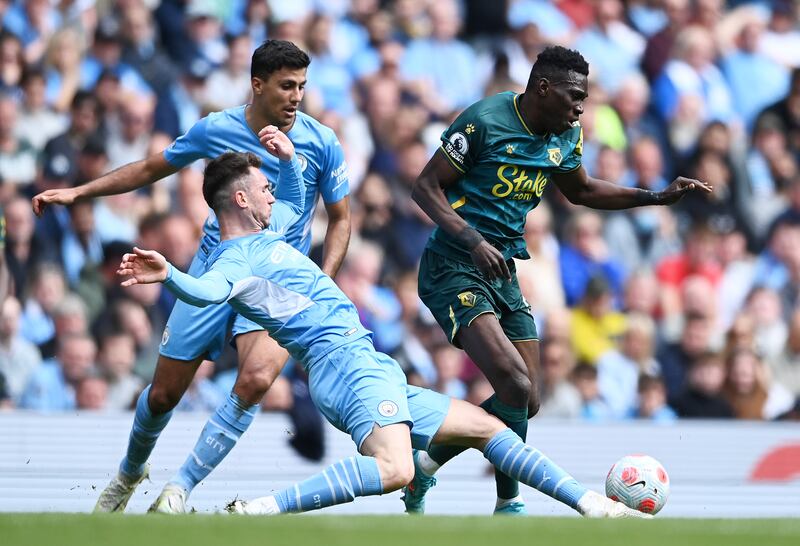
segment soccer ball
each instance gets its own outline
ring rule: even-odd
[[[663,466],[655,459],[646,455],[630,455],[622,458],[614,464],[607,475],[605,488],[607,496],[613,500],[621,502],[627,506],[645,513],[656,514],[663,508],[669,495],[669,478]]]

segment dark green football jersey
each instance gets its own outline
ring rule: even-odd
[[[583,139],[582,130],[579,124],[559,135],[538,136],[532,133],[520,115],[518,93],[504,92],[477,102],[466,109],[442,135],[441,150],[463,177],[445,192],[448,201],[455,212],[476,229],[508,259],[514,257],[529,258],[523,237],[526,214],[538,205],[551,174],[571,171],[580,167]],[[438,227],[428,241],[428,247],[437,252],[459,260],[471,262],[469,255],[454,239]]]

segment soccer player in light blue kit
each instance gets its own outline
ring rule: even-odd
[[[305,255],[309,251],[311,219],[320,194],[323,198],[329,220],[324,249],[322,271],[334,276],[346,252],[350,231],[347,169],[341,147],[332,130],[297,110],[304,93],[309,57],[290,42],[269,40],[254,51],[251,68],[252,103],[204,117],[162,153],[125,166],[87,184],[73,188],[46,191],[33,198],[34,211],[39,215],[47,204],[70,204],[76,200],[130,191],[156,181],[197,160],[213,158],[229,150],[253,152],[261,158],[261,171],[273,182],[277,182],[277,198],[286,199],[287,190],[279,174],[281,161],[264,150],[264,126],[275,125],[291,139],[305,182],[301,216],[285,233],[288,243]],[[216,359],[224,346],[233,312],[228,305],[202,309],[177,301],[165,329],[153,381],[140,396],[125,458],[120,465],[119,471],[99,497],[95,511],[123,511],[138,484],[148,475],[147,461],[159,435],[169,420],[173,409],[183,395],[203,359]],[[233,328],[239,359],[238,376],[232,392],[204,427],[193,451],[150,508],[156,512],[184,512],[186,500],[193,487],[218,465],[251,423],[261,399],[283,367],[288,355],[260,326],[237,316]],[[200,247],[189,272],[199,276],[205,271],[207,259],[219,242],[219,229],[212,211],[206,224]],[[210,449],[206,438],[225,437],[223,449]]]
[[[539,451],[527,445],[503,422],[476,406],[430,390],[408,385],[400,366],[391,358],[374,350],[370,332],[360,323],[356,307],[312,261],[286,243],[280,234],[262,229],[270,223],[270,206],[274,201],[255,155],[229,152],[210,162],[205,171],[203,194],[219,220],[222,241],[208,259],[208,271],[198,278],[179,272],[157,252],[138,249],[124,256],[117,274],[128,277],[122,286],[161,281],[183,301],[202,306],[228,302],[236,311],[265,328],[308,371],[311,396],[329,422],[352,437],[361,454],[337,462],[316,475],[285,490],[249,502],[235,501],[228,508],[235,513],[270,514],[307,511],[351,501],[358,496],[383,494],[404,487],[414,476],[412,448],[427,449],[432,442],[475,447],[501,471],[564,503],[588,517],[649,517],[584,487]]]

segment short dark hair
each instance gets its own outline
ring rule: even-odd
[[[209,162],[204,171],[203,190],[203,196],[210,207],[216,211],[226,207],[230,188],[233,183],[246,178],[250,173],[250,167],[260,168],[261,164],[260,158],[251,152],[226,152]]]
[[[251,68],[251,77],[256,77],[266,80],[273,73],[284,68],[293,69],[300,69],[307,68],[311,61],[307,53],[303,51],[290,41],[280,40],[267,40],[256,49],[252,55]]]
[[[589,65],[582,55],[578,51],[559,46],[551,46],[546,48],[537,56],[537,60],[532,67],[527,87],[532,89],[540,78],[546,78],[551,80],[555,77],[563,75],[571,71],[587,76],[589,73]]]
[[[87,106],[92,107],[96,115],[100,115],[100,104],[96,95],[91,91],[83,90],[79,90],[74,95],[70,106],[71,112]]]

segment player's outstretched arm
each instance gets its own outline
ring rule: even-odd
[[[117,271],[118,276],[130,277],[121,282],[121,286],[131,286],[137,284],[148,284],[161,282],[180,299],[192,305],[203,307],[224,302],[231,292],[231,286],[224,274],[219,271],[213,270],[209,271],[199,278],[195,278],[176,269],[159,252],[144,250],[134,247],[133,253],[126,253]]]
[[[464,249],[469,252],[476,266],[488,279],[501,278],[511,278],[510,272],[501,252],[488,243],[478,231],[472,227],[452,209],[446,198],[443,190],[453,185],[461,178],[462,174],[452,166],[442,151],[438,150],[425,167],[413,186],[412,197],[429,217],[442,229],[461,243]]]
[[[78,200],[101,196],[125,193],[153,183],[176,172],[179,168],[172,165],[165,159],[162,153],[157,153],[139,161],[128,164],[92,181],[77,187],[47,190],[35,196],[32,200],[33,211],[38,215],[42,214],[48,205],[69,205]]]
[[[620,186],[607,181],[588,176],[585,170],[582,166],[570,172],[553,175],[553,181],[570,202],[597,209],[614,210],[653,205],[670,205],[678,201],[687,193],[691,191],[698,191],[709,193],[714,189],[710,185],[698,180],[681,177],[676,178],[665,190],[658,192],[636,188],[629,188]]]

